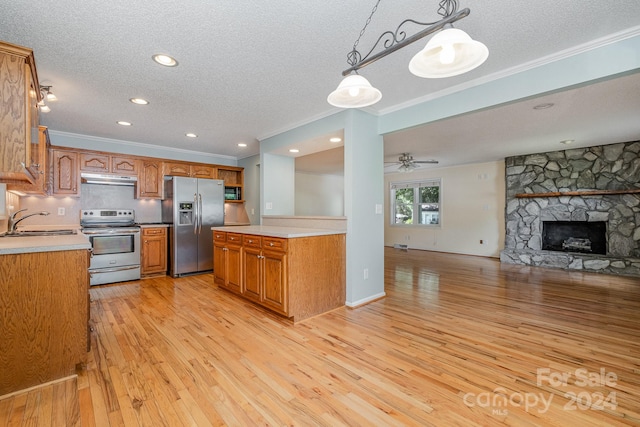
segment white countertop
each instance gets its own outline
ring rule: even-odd
[[[0,255],[40,252],[46,252],[72,250],[90,249],[91,247],[88,237],[81,233],[73,235],[44,236],[14,237],[0,237]]]
[[[263,236],[287,238],[307,237],[327,235],[344,234],[347,232],[343,230],[338,230],[311,228],[276,226],[252,225],[247,226],[220,226],[212,227],[212,230],[246,234],[260,235]]]

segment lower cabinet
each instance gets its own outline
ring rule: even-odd
[[[142,228],[141,263],[141,277],[147,277],[165,275],[167,270],[167,227],[154,227],[152,228]]]
[[[0,362],[0,396],[75,374],[76,365],[86,363],[89,344],[88,336],[89,308],[89,279],[88,274],[89,258],[87,249],[0,255]]]
[[[214,231],[214,282],[221,287],[236,293],[241,293],[241,248],[242,236],[239,234]]]
[[[297,321],[319,314],[344,305],[346,293],[345,234],[315,236],[299,238],[286,238],[214,231],[214,281],[219,287],[232,291],[273,311]]]

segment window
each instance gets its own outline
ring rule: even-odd
[[[440,199],[441,179],[433,179],[431,180],[404,182],[395,182],[390,185],[390,195],[392,215],[391,224],[402,225],[418,225],[431,226],[440,224]]]

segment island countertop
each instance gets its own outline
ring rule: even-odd
[[[215,226],[210,229],[217,231],[236,233],[258,235],[262,236],[286,238],[293,238],[319,236],[328,235],[344,234],[347,232],[343,230],[337,230],[314,228],[291,227],[279,226],[250,225],[248,226]]]
[[[87,236],[78,232],[77,234],[69,235],[45,236],[13,237],[0,237],[0,255],[42,252],[49,252],[58,251],[90,249],[91,245]]]

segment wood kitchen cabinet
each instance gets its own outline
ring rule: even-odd
[[[230,290],[275,312],[290,318],[296,322],[344,305],[346,294],[346,266],[345,261],[346,247],[344,234],[337,234],[290,238],[285,238],[262,235],[234,233],[214,229],[214,282],[222,288]],[[230,248],[240,253],[239,271],[229,270]],[[240,285],[228,286],[229,281],[236,282],[240,279]],[[231,234],[235,241],[230,245],[228,240]],[[237,263],[233,268],[238,268]]]
[[[163,199],[163,187],[162,162],[154,159],[142,159],[138,179],[138,191],[137,198],[158,199]]]
[[[66,250],[64,251],[40,252],[0,255],[0,269],[3,273],[0,277],[0,396],[75,374],[77,364],[86,363],[88,343],[89,283],[88,273],[89,259],[88,250]]]
[[[242,253],[243,277],[241,294],[264,305],[281,314],[288,316],[287,293],[286,247],[287,239],[249,235],[243,235],[243,249]]]
[[[141,264],[141,277],[150,277],[160,275],[165,275],[167,270],[167,227],[151,227],[153,228],[142,227]]]
[[[39,116],[37,104],[41,97],[33,53],[31,49],[6,43],[0,41],[0,86],[2,95],[0,99],[0,182],[24,181],[34,184],[42,169],[44,159],[40,158]]]
[[[48,185],[49,163],[49,158],[48,153],[50,145],[50,141],[47,127],[43,126],[39,126],[39,134],[40,142],[38,146],[38,161],[40,165],[39,170],[33,183],[25,182],[13,182],[7,184],[7,189],[33,195],[39,195],[43,196],[48,194],[49,190]]]
[[[50,179],[51,183],[51,194],[61,196],[80,196],[80,187],[78,161],[78,152],[56,148],[51,150],[51,172],[52,178]]]
[[[241,251],[242,247],[242,235],[234,233],[220,232],[215,231],[213,234],[214,242],[214,267],[214,281],[218,286],[239,294],[241,293],[242,267]]]
[[[214,166],[203,164],[198,164],[182,162],[163,162],[163,175],[201,178],[214,179],[216,176],[216,171]]]
[[[224,166],[218,166],[217,171],[217,178],[224,181],[225,193],[225,203],[242,203],[244,196],[243,186],[244,180],[244,169],[240,167]]]
[[[92,172],[108,174],[125,175],[137,175],[139,170],[139,161],[137,158],[121,155],[111,155],[103,153],[86,151],[81,151],[79,161],[80,171],[87,172]]]

